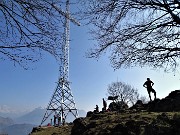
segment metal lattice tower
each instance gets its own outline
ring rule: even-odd
[[[69,5],[69,0],[67,0],[66,3],[66,10],[65,12],[60,9],[54,5],[54,6],[58,12],[64,16],[65,18],[64,38],[64,42],[62,46],[62,53],[60,71],[60,75],[59,79],[57,83],[57,86],[55,90],[47,107],[46,111],[42,120],[41,125],[53,114],[55,115],[59,115],[61,118],[61,122],[64,118],[64,121],[70,112],[76,119],[78,115],[77,107],[76,109],[75,103],[72,92],[70,88],[69,75],[69,45],[70,21],[74,23],[79,26],[80,25],[76,20],[71,17],[70,18]]]

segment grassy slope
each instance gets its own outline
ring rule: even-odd
[[[35,129],[37,130],[30,134],[33,135],[54,135],[52,134],[57,135],[70,135],[71,134],[71,130],[72,126],[63,126],[59,127],[38,127]]]
[[[84,119],[84,123],[86,123],[85,126],[86,124],[88,128],[83,131],[83,135],[87,135],[91,134],[95,135],[112,134],[121,134],[125,135],[130,134],[137,134],[142,135],[147,134],[148,129],[153,130],[157,130],[153,127],[159,128],[158,129],[163,131],[166,127],[166,129],[171,128],[171,123],[174,116],[174,114],[180,116],[180,112],[172,112],[166,113],[166,116],[161,115],[165,113],[146,112],[140,112],[138,113],[118,113],[120,114],[114,113],[109,113],[93,115],[92,117]],[[78,134],[80,133],[76,133],[74,134]],[[79,127],[75,128],[78,129],[78,128]],[[168,118],[165,117],[167,116]],[[153,125],[154,127],[151,126]]]
[[[127,112],[125,113],[107,112],[105,113],[99,114],[95,114],[90,117],[83,118],[81,122],[85,125],[85,129],[81,130],[82,126],[77,127],[79,126],[74,127],[74,132],[77,128],[78,130],[80,129],[79,133],[75,132],[73,133],[76,134],[88,135],[91,134],[95,135],[106,134],[131,134],[135,133],[141,135],[147,134],[147,132],[149,129],[153,132],[157,127],[160,132],[161,129],[164,133],[164,131],[167,130],[172,127],[173,119],[174,121],[175,115],[180,121],[180,112],[168,112],[164,113],[158,112],[160,113],[154,112],[137,112],[129,113]],[[32,133],[31,135],[50,135],[54,134],[59,135],[70,135],[71,133],[72,126],[65,126],[63,127],[57,127],[39,128],[39,131],[37,132]],[[152,127],[152,125],[156,127],[156,128]]]

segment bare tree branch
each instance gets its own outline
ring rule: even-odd
[[[60,60],[61,50],[62,49],[61,45],[64,41],[63,42],[64,32],[63,34],[64,26],[64,20],[67,16],[66,13],[60,14],[61,9],[63,13],[63,8],[65,8],[63,0],[1,0],[0,3],[0,43],[0,59],[8,59],[13,61],[17,63],[27,69],[28,62],[34,62],[40,59],[43,51],[48,52],[52,55],[58,60]]]
[[[135,103],[138,99],[139,97],[138,90],[133,88],[132,86],[122,82],[116,81],[118,82],[113,82],[109,85],[108,86],[107,90],[108,94],[108,96],[118,96],[118,100],[121,101],[123,101],[128,104],[131,105],[135,104]]]
[[[110,60],[113,68],[117,69],[122,67],[141,66],[150,66],[156,68],[163,68],[165,71],[170,70],[175,71],[179,65],[180,55],[180,37],[179,33],[180,29],[180,2],[177,0],[126,0],[97,1],[99,0],[89,0],[83,3],[87,6],[82,14],[85,20],[87,20],[89,24],[93,24],[95,26],[91,33],[97,42],[97,46],[92,49],[88,54],[88,57],[93,57],[97,58],[109,50],[111,52],[110,56]]]

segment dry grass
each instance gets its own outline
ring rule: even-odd
[[[96,114],[95,114],[91,117],[87,117],[82,120],[87,124],[87,129],[83,134],[83,135],[87,134],[87,135],[91,134],[96,135],[105,133],[107,134],[111,134],[111,131],[118,125],[126,126],[128,123],[133,125],[129,125],[132,126],[134,125],[140,128],[142,128],[142,131],[140,131],[140,134],[144,135],[144,126],[146,125],[150,125],[155,122],[158,127],[159,126],[161,128],[167,128],[171,126],[167,122],[157,118],[164,114],[163,112],[147,112],[127,113],[122,113],[110,112],[106,112],[108,113]],[[42,127],[38,129],[38,132],[35,132],[30,135],[71,135],[72,124],[71,126],[51,127]],[[167,116],[169,120],[172,120],[176,118],[180,119],[180,112],[165,112],[166,117]],[[135,126],[132,130],[136,130]],[[156,120],[160,120],[157,123],[156,122]]]
[[[39,127],[37,131],[38,132],[34,132],[30,135],[70,135],[71,134],[71,130],[72,126],[62,126],[58,127]]]

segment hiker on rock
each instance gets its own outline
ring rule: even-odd
[[[99,112],[99,108],[97,104],[96,107],[94,111],[96,113],[98,113]]]
[[[155,84],[149,79],[151,78],[147,78],[147,80],[143,85],[143,87],[147,88],[148,93],[149,95],[150,101],[152,101],[151,97],[150,92],[154,93],[154,99],[156,99],[156,91],[151,87]]]
[[[107,103],[104,99],[103,97],[103,111],[106,111],[107,105]]]

